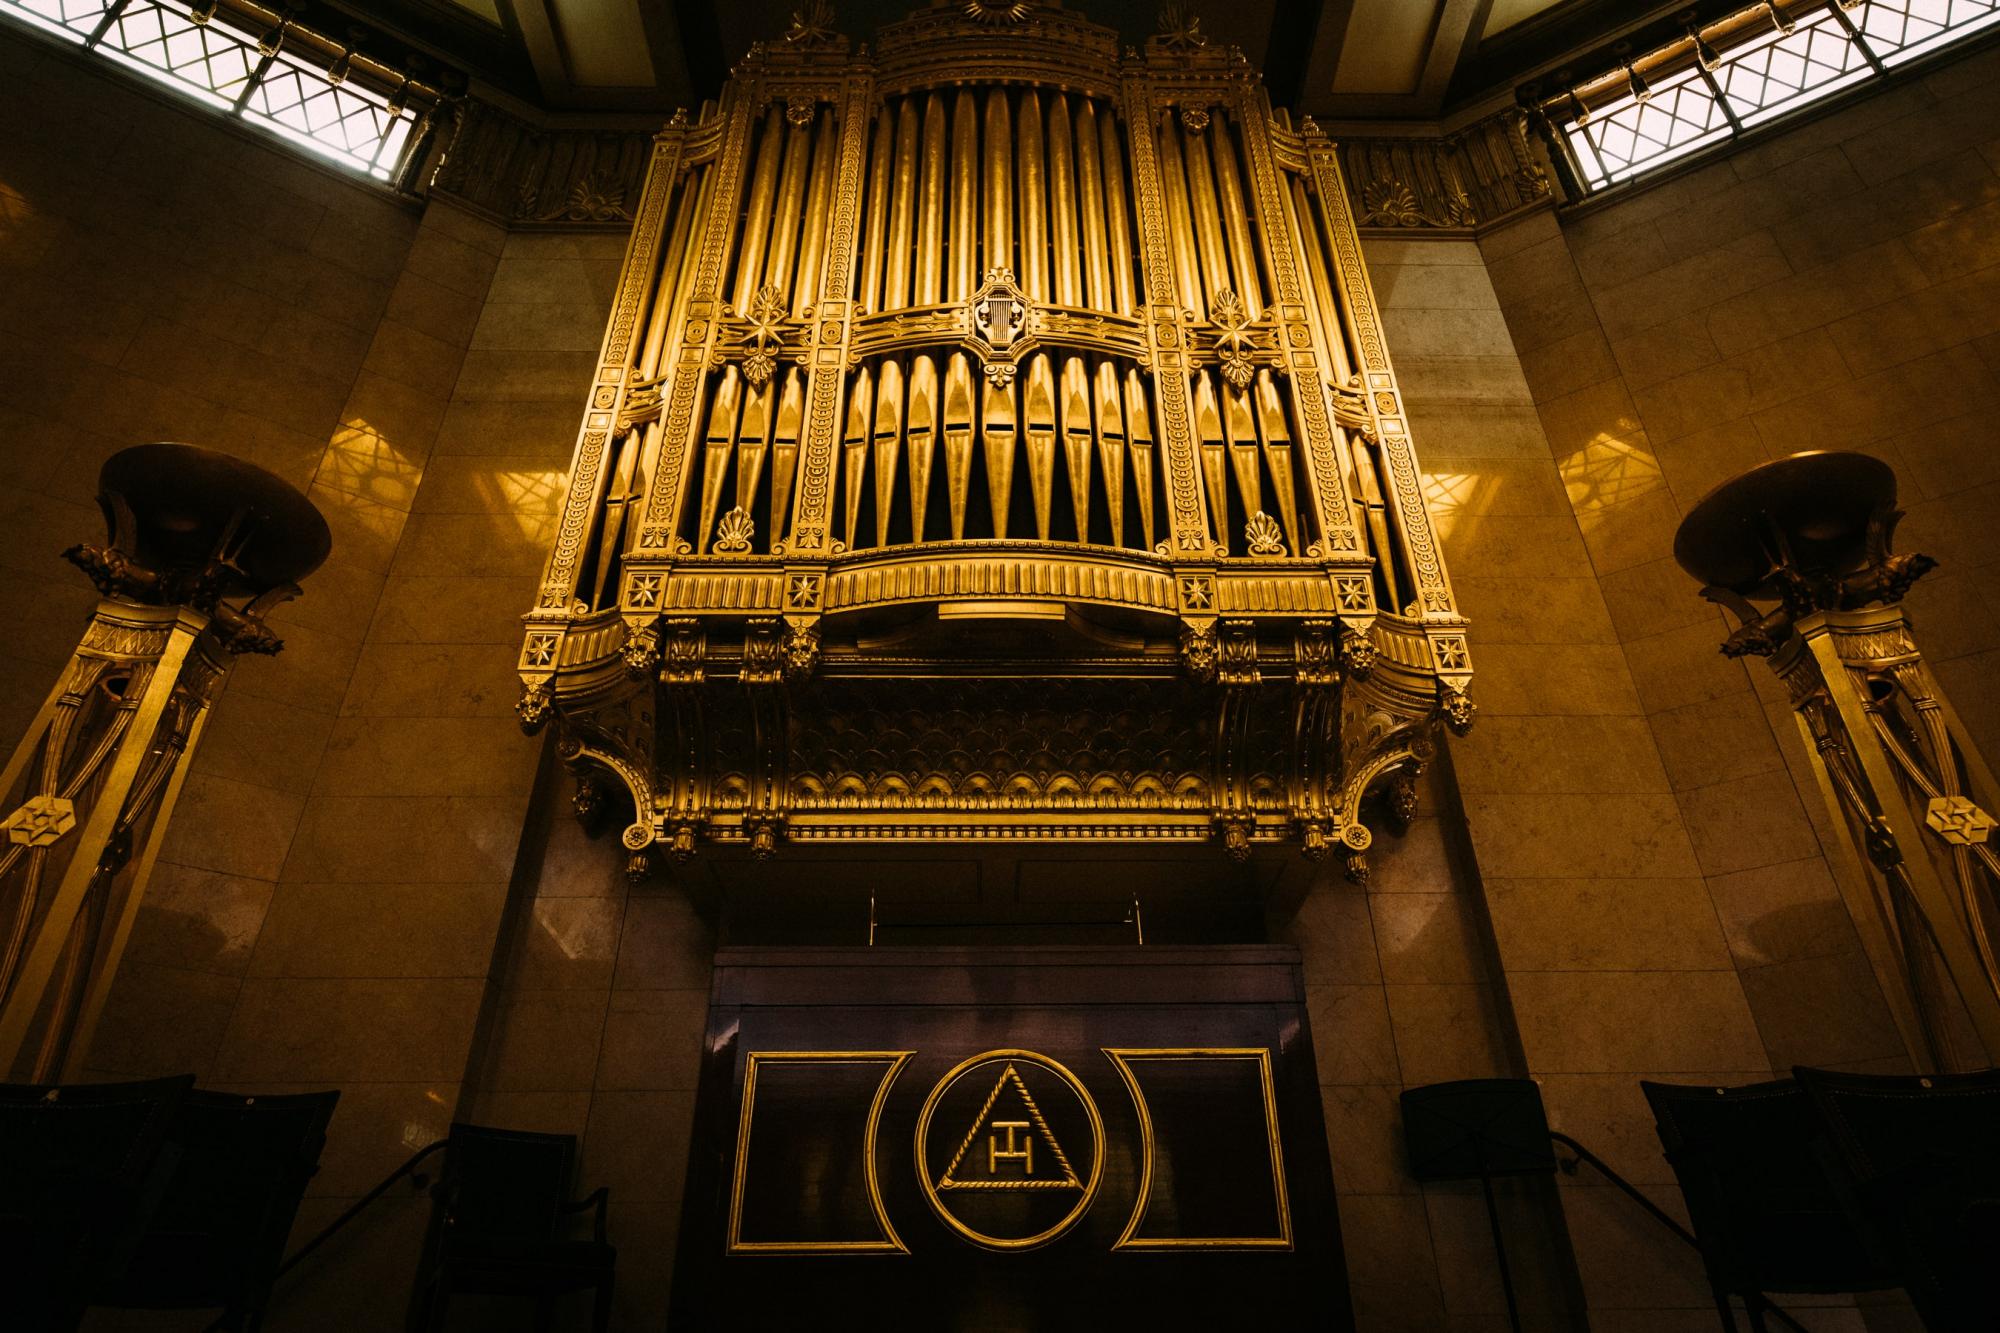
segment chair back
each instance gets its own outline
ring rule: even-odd
[[[444,1172],[444,1226],[453,1242],[475,1239],[537,1242],[555,1239],[572,1182],[576,1151],[575,1136],[504,1130],[454,1122],[449,1133]]]
[[[179,1157],[164,1194],[124,1273],[98,1290],[96,1303],[138,1308],[258,1308],[273,1279],[306,1186],[316,1171],[339,1092],[273,1096],[193,1091],[179,1104],[168,1138]]]
[[[1406,1089],[1400,1099],[1411,1172],[1418,1181],[1446,1181],[1555,1173],[1556,1161],[1539,1085],[1528,1079],[1472,1079]]]
[[[1728,1291],[1860,1291],[1895,1286],[1895,1279],[1874,1260],[1827,1178],[1813,1144],[1821,1132],[1809,1097],[1797,1083],[1789,1079],[1731,1088],[1670,1085],[1642,1081],[1668,1161],[1677,1177],[1712,1280]]]
[[[1933,1330],[1992,1329],[2000,1298],[2000,1146],[2000,1070],[1961,1075],[1877,1076],[1798,1069],[1796,1073],[1827,1129],[1825,1157],[1858,1221],[1902,1276],[1920,1315]]]
[[[175,1110],[193,1085],[192,1075],[139,1082],[72,1086],[0,1085],[0,1281],[8,1292],[9,1314],[25,1329],[66,1326],[79,1316],[92,1275],[120,1270],[158,1202],[172,1154],[164,1151]]]

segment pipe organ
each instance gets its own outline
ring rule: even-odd
[[[1296,839],[1314,856],[1339,847],[1362,872],[1370,797],[1404,816],[1437,724],[1470,724],[1468,645],[1421,493],[1412,442],[1331,140],[1273,110],[1244,58],[1171,17],[1140,53],[1070,10],[1021,0],[957,0],[881,29],[871,51],[835,34],[829,5],[808,4],[781,42],[751,50],[715,103],[659,133],[580,434],[561,528],[523,638],[521,719],[533,731],[554,718],[586,812],[621,810],[634,871],[703,843],[908,838],[1217,839],[1239,856],[1259,842]]]

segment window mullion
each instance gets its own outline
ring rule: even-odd
[[[1847,15],[1845,5],[1839,0],[1829,0],[1828,10],[1877,75],[1887,74],[1886,67],[1867,41],[1864,35]]]
[[[94,49],[99,45],[105,35],[131,4],[131,0],[115,0],[106,10],[99,22],[86,39],[85,43],[86,49]]]
[[[1696,69],[1731,128],[1731,137],[1741,136],[1744,126],[1732,107],[1724,90],[1712,72],[1697,60]]]

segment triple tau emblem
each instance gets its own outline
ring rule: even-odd
[[[938,1190],[967,1189],[1012,1190],[1064,1189],[1081,1191],[1084,1187],[1011,1061],[1004,1067],[984,1105],[949,1164],[934,1183]],[[963,1171],[970,1153],[974,1171],[980,1154],[973,1150],[984,1134],[984,1175]],[[1043,1145],[1042,1170],[1037,1173],[1035,1151],[1038,1140]],[[998,1114],[1022,1114],[1026,1119],[999,1119]]]
[[[1003,1251],[1032,1249],[1050,1243],[1082,1219],[1098,1191],[1104,1155],[1104,1132],[1098,1109],[1078,1078],[1056,1060],[1033,1052],[1009,1049],[986,1052],[962,1062],[943,1076],[924,1104],[916,1127],[916,1166],[923,1193],[941,1220],[959,1236],[984,1248]],[[932,1145],[933,1122],[949,1129]],[[941,1152],[947,1143],[954,1146],[947,1158]]]

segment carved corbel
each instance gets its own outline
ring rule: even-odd
[[[1301,836],[1303,856],[1314,861],[1324,858],[1337,834],[1337,812],[1328,799],[1329,790],[1337,788],[1341,761],[1338,732],[1341,673],[1333,621],[1309,621],[1298,627],[1295,646],[1290,788],[1292,815]]]
[[[1348,677],[1358,680],[1365,680],[1372,674],[1378,659],[1377,649],[1369,636],[1349,631],[1342,635],[1339,652],[1342,668]]]
[[[1463,737],[1469,733],[1476,716],[1477,706],[1470,698],[1467,690],[1448,681],[1439,681],[1438,712],[1447,728],[1456,736]]]
[[[821,656],[821,639],[816,623],[809,621],[799,623],[788,620],[783,651],[783,675],[788,684],[801,684],[810,678],[818,668]]]
[[[1294,679],[1297,687],[1321,689],[1338,685],[1341,677],[1340,649],[1336,647],[1337,628],[1331,621],[1307,621],[1299,624],[1295,637],[1294,659],[1295,665]]]
[[[580,823],[589,831],[595,826],[606,810],[605,792],[601,783],[591,775],[579,775],[572,801],[573,809]]]
[[[1183,668],[1190,679],[1201,684],[1213,683],[1217,678],[1220,659],[1220,648],[1214,621],[1184,623],[1181,634],[1181,654]]]
[[[1217,835],[1222,840],[1225,852],[1232,860],[1240,863],[1248,860],[1251,854],[1251,840],[1255,824],[1254,816],[1246,814],[1216,815],[1215,826]]]
[[[1393,778],[1388,791],[1388,808],[1395,831],[1399,836],[1406,833],[1417,815],[1419,807],[1419,796],[1416,783],[1420,771],[1412,769]]]
[[[1469,733],[1477,711],[1468,691],[1472,673],[1468,646],[1464,632],[1433,633],[1428,636],[1438,687],[1437,712],[1453,734],[1461,737]]]
[[[748,699],[752,742],[743,826],[754,856],[761,859],[772,855],[787,820],[789,801],[790,713],[786,682],[790,633],[783,620],[762,618],[746,624],[740,681]]]
[[[1251,758],[1246,743],[1255,690],[1260,680],[1255,623],[1247,621],[1224,621],[1214,630],[1217,646],[1214,680],[1221,686],[1214,743],[1212,782],[1215,826],[1231,859],[1247,859],[1255,820],[1250,801]]]
[[[666,621],[664,644],[656,639],[653,647],[660,670],[661,683],[671,686],[698,686],[705,681],[706,635],[701,622],[691,617]]]
[[[553,697],[547,681],[532,681],[524,684],[515,710],[521,727],[524,733],[531,736],[539,733],[546,725],[553,713]]]
[[[628,675],[634,679],[647,679],[660,661],[660,639],[658,630],[653,623],[627,621],[627,638],[621,649],[621,657]]]
[[[654,865],[652,848],[657,836],[654,828],[642,819],[627,827],[620,839],[628,852],[626,871],[629,882],[636,886],[649,877]]]
[[[1258,664],[1258,648],[1254,621],[1225,621],[1220,624],[1219,641],[1220,651],[1217,666],[1216,679],[1225,686],[1252,686],[1260,683],[1261,675]]]
[[[664,634],[659,653],[658,692],[660,719],[656,765],[661,777],[660,828],[671,831],[670,854],[683,861],[694,853],[697,835],[707,827],[711,811],[710,787],[711,779],[710,745],[704,697],[707,661],[706,633],[699,619],[679,618],[664,622]]]

